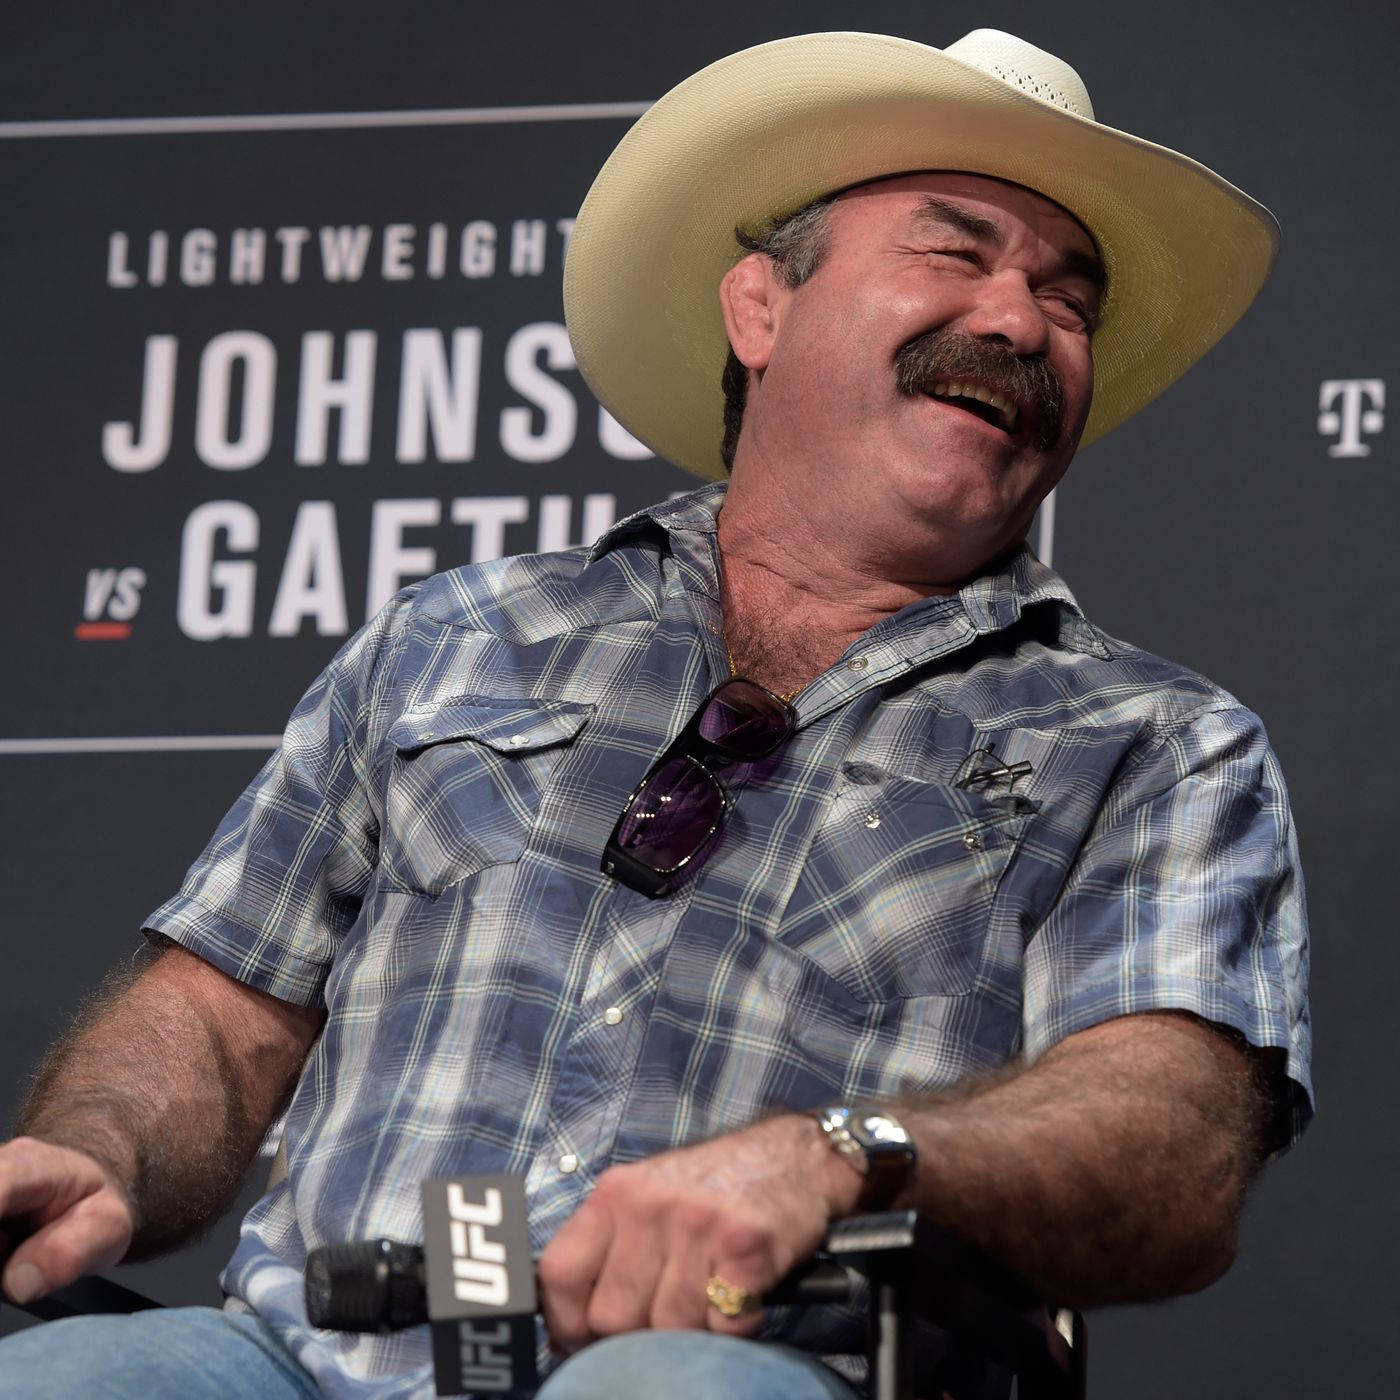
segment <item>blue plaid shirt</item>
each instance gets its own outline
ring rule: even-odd
[[[330,1014],[287,1115],[290,1175],[251,1211],[223,1280],[233,1302],[269,1319],[330,1396],[431,1395],[425,1329],[381,1338],[319,1333],[305,1323],[300,1272],[309,1246],[371,1236],[420,1239],[423,1179],[496,1170],[525,1176],[537,1250],[577,1207],[604,1168],[738,1127],[771,1110],[942,1089],[1124,1012],[1183,1008],[1287,1053],[1295,1133],[1307,1114],[1309,1037],[1302,887],[1283,782],[1257,717],[1202,677],[1107,637],[1085,620],[1063,582],[1026,552],[952,596],[929,597],[878,623],[797,697],[798,729],[778,759],[749,774],[722,839],[695,881],[654,901],[599,873],[600,852],[631,788],[728,667],[722,632],[715,517],[724,488],[712,486],[619,523],[595,548],[460,568],[408,589],[341,651],[291,716],[282,747],[232,809],[182,887],[148,924],[258,989]],[[772,1324],[786,1339],[824,1349],[838,1320],[805,1313]],[[1000,762],[1031,765],[1025,777],[959,786],[989,744]]]

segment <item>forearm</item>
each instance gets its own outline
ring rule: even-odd
[[[182,950],[171,949],[124,986],[109,986],[45,1059],[16,1123],[17,1133],[85,1152],[99,1162],[130,1206],[135,1234],[127,1257],[144,1257],[176,1244],[213,1219],[235,1191],[300,1062],[306,1043],[268,1029],[255,1018],[229,1016],[218,974]]]
[[[1252,1065],[1244,1052],[1203,1024],[1177,1014],[1125,1017],[1072,1037],[1034,1066],[935,1102],[905,1102],[895,1109],[920,1148],[917,1183],[899,1199],[997,1256],[1054,1301],[1077,1306],[1160,1297],[1201,1288],[1222,1274],[1233,1258],[1239,1212],[1258,1157],[1260,1101]]]
[[[1223,1034],[1188,1016],[1147,1014],[1124,1017],[1069,1037],[1036,1064],[937,1098],[888,1104],[916,1139],[921,1163],[915,1181],[894,1203],[921,1211],[999,1258],[1057,1304],[1077,1305],[1153,1297],[1201,1287],[1228,1265],[1243,1194],[1258,1155],[1259,1101],[1251,1058]],[[700,1328],[745,1335],[758,1331],[758,1311],[728,1317],[707,1304],[707,1281],[716,1276],[757,1298],[818,1247],[832,1220],[857,1212],[863,1184],[857,1169],[831,1149],[809,1113],[782,1112],[745,1129],[610,1169],[545,1249],[538,1267],[546,1323],[554,1346],[566,1355],[600,1337],[641,1327]]]

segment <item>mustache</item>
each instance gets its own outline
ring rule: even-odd
[[[936,383],[972,381],[1003,395],[1016,404],[1024,422],[1029,414],[1030,426],[1029,441],[1039,450],[1050,450],[1062,435],[1066,396],[1059,374],[1044,356],[1020,356],[1004,344],[941,327],[923,334],[901,346],[894,358],[898,391],[911,397],[930,392]]]

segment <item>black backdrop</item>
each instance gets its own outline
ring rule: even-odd
[[[1168,3],[1151,10],[1092,0],[952,6],[807,0],[802,5],[482,4],[159,5],[87,2],[10,11],[0,47],[0,183],[7,209],[0,255],[0,384],[7,504],[1,560],[14,640],[0,707],[7,976],[0,980],[5,1112],[17,1105],[26,1069],[179,876],[268,745],[301,688],[385,586],[468,557],[586,538],[620,513],[689,484],[600,420],[560,338],[559,274],[569,221],[600,162],[643,103],[723,52],[802,30],[861,27],[946,44],[979,24],[1007,28],[1069,59],[1084,75],[1101,119],[1199,157],[1276,210],[1286,235],[1277,274],[1244,324],[1164,398],[1083,455],[1061,488],[1043,538],[1091,616],[1110,631],[1201,669],[1263,713],[1292,785],[1313,910],[1320,1122],[1258,1189],[1234,1272],[1200,1297],[1102,1314],[1093,1329],[1092,1394],[1147,1397],[1392,1394],[1397,1370],[1397,1156],[1387,1032],[1399,966],[1388,882],[1393,777],[1396,440],[1383,400],[1397,378],[1394,155],[1399,14],[1392,3]],[[233,1214],[202,1245],[119,1274],[167,1301],[211,1300]],[[344,378],[359,406],[324,411]]]

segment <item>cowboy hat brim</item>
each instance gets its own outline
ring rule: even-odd
[[[1160,394],[1233,326],[1263,285],[1277,246],[1277,225],[1267,210],[1205,167],[1180,154],[1080,116],[932,47],[893,36],[832,32],[778,40],[723,58],[678,85],[640,117],[607,161],[586,197],[571,237],[564,277],[565,314],[578,366],[598,399],[629,431],[662,457],[705,478],[721,478],[722,374],[728,347],[719,305],[719,282],[740,255],[734,227],[758,228],[822,195],[894,174],[926,170],[962,171],[1000,178],[1042,193],[1074,214],[1100,245],[1109,284],[1094,342],[1094,404],[1081,442],[1092,442]]]

